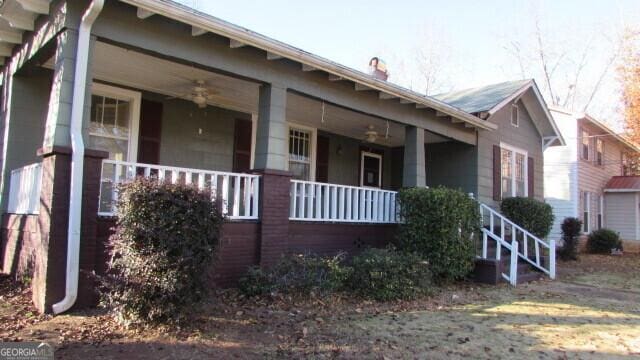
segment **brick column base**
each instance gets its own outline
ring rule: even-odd
[[[282,254],[286,253],[288,247],[289,225],[290,191],[290,181],[292,177],[290,172],[266,169],[266,170],[256,171],[261,174],[260,201],[260,214],[261,224],[259,232],[260,236],[260,266],[266,268],[276,264]]]
[[[38,218],[41,242],[37,245],[32,286],[34,304],[40,312],[51,312],[51,306],[63,299],[65,294],[67,251],[67,240],[69,209],[71,158],[71,149],[64,147],[55,147],[39,150],[38,155],[42,157],[43,171],[40,212]],[[100,188],[101,160],[109,155],[103,152],[86,149],[85,153],[83,187],[80,251],[80,272],[77,307],[94,305],[97,299],[94,281],[91,275],[96,265],[96,250],[98,201]]]

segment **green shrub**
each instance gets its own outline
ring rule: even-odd
[[[587,248],[590,253],[609,254],[612,249],[618,249],[622,250],[622,242],[620,239],[618,234],[612,230],[604,228],[593,231],[589,234],[587,242]]]
[[[566,217],[561,226],[562,232],[562,236],[563,244],[558,253],[559,257],[563,260],[577,260],[577,252],[578,242],[581,231],[582,226],[582,222],[580,219],[572,217]]]
[[[346,254],[341,253],[332,257],[325,257],[312,254],[300,254],[283,256],[277,264],[266,272],[258,268],[250,268],[246,275],[239,282],[239,290],[247,295],[251,296],[274,292],[304,294],[308,295],[312,292],[329,293],[340,289],[343,285],[348,274],[348,268],[341,266]]]
[[[400,228],[398,240],[400,249],[409,253],[417,253],[424,259],[428,261],[435,280],[439,282],[444,282],[464,277],[472,270],[475,251],[472,236],[480,232],[480,219],[478,203],[463,192],[442,187],[437,188],[410,188],[401,190],[399,194],[401,216],[404,222],[400,224]]]
[[[500,207],[502,214],[540,239],[547,237],[550,232],[553,224],[554,218],[552,207],[548,204],[531,198],[521,197],[511,197],[503,200]]]
[[[111,256],[109,275],[105,280],[105,300],[124,323],[155,323],[181,320],[205,295],[208,287],[208,277],[218,240],[222,218],[208,192],[199,190],[194,186],[164,183],[145,179],[137,179],[119,186],[116,231],[110,238]]]
[[[399,299],[412,299],[421,294],[427,293],[431,286],[431,274],[428,263],[415,254],[399,252],[392,248],[382,249],[370,248],[353,258],[351,275],[348,284],[348,291],[352,291],[363,297],[383,301]]]

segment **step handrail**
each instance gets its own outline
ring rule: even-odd
[[[511,236],[512,244],[517,243],[517,234],[519,230],[523,235],[523,245],[517,252],[517,256],[549,276],[551,279],[555,279],[555,240],[551,239],[548,243],[532,234],[528,231],[485,204],[480,203],[480,210],[481,216],[484,223],[484,216],[486,211],[489,216],[489,229],[483,228],[483,233],[486,234],[496,241],[500,240],[499,244],[507,243],[506,238],[505,229],[508,225],[512,231]],[[541,248],[546,248],[549,252],[549,257],[548,270],[541,261]],[[528,241],[530,238],[534,243],[534,249],[535,261],[530,259],[528,252]],[[483,258],[486,258],[487,254],[486,248],[487,244],[486,239],[483,239]],[[495,234],[496,217],[498,219],[500,227],[500,234]],[[497,247],[496,252],[497,260],[500,257],[499,250]]]

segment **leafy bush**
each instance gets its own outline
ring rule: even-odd
[[[258,295],[273,292],[305,294],[309,294],[314,291],[325,293],[336,291],[342,287],[348,274],[348,268],[341,266],[346,254],[341,253],[333,257],[324,257],[312,254],[300,254],[284,256],[275,266],[266,272],[256,267],[250,268],[246,275],[241,279],[239,285],[240,291],[249,296]]]
[[[353,258],[351,275],[348,284],[348,289],[363,297],[383,301],[399,299],[411,299],[421,294],[427,293],[431,286],[431,274],[428,263],[415,254],[399,252],[392,248],[382,249],[371,248]]]
[[[146,179],[137,179],[119,186],[116,231],[110,238],[111,256],[109,275],[105,280],[105,299],[124,323],[155,323],[179,320],[193,308],[206,294],[208,277],[218,240],[222,218],[208,193],[188,185],[162,183]]]
[[[549,204],[530,198],[522,197],[511,197],[503,200],[500,207],[502,214],[540,239],[547,237],[550,232],[554,219],[552,208]]]
[[[622,250],[622,242],[620,239],[618,234],[612,230],[604,228],[593,231],[589,234],[587,242],[587,248],[590,253],[609,254],[612,249],[618,249]]]
[[[582,222],[580,219],[572,217],[568,217],[564,219],[563,224],[561,224],[563,244],[558,253],[559,257],[563,260],[577,260],[577,250],[579,238],[581,231],[582,226]]]
[[[472,236],[480,232],[480,217],[478,203],[463,192],[442,187],[436,188],[410,188],[401,190],[399,194],[401,216],[404,221],[401,225],[398,238],[400,250],[410,253],[417,253],[429,263],[434,279],[439,282],[444,282],[464,277],[472,270],[475,251]]]

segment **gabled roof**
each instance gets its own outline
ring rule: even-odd
[[[534,124],[543,139],[543,150],[550,146],[558,146],[566,144],[534,80],[527,79],[525,80],[511,81],[435,95],[434,97],[464,111],[471,113],[479,114],[481,118],[491,120],[491,116],[508,104],[520,98],[530,114]]]
[[[613,176],[607,183],[605,187],[605,192],[640,192],[640,176]]]
[[[551,111],[559,113],[563,113],[571,116],[578,120],[582,119],[587,121],[599,128],[603,131],[611,135],[613,138],[629,148],[630,149],[635,152],[640,153],[640,146],[631,141],[623,136],[617,133],[611,128],[607,125],[591,116],[588,114],[580,112],[575,112],[559,107],[550,107]]]
[[[493,124],[439,100],[413,91],[389,82],[379,80],[365,73],[348,67],[255,32],[201,12],[172,0],[119,0],[138,8],[138,17],[143,19],[156,14],[172,19],[191,26],[193,35],[198,36],[208,32],[229,38],[231,48],[251,46],[265,51],[268,59],[286,58],[302,64],[301,71],[322,71],[328,74],[330,80],[345,80],[354,82],[356,89],[378,91],[380,99],[398,99],[402,104],[414,105],[417,109],[430,108],[454,118],[461,120],[471,127],[488,130],[494,130],[498,127]]]
[[[497,106],[531,84],[532,80],[529,79],[525,80],[521,80],[504,82],[480,87],[471,88],[433,95],[437,99],[445,102],[464,111],[471,113],[489,112]]]

